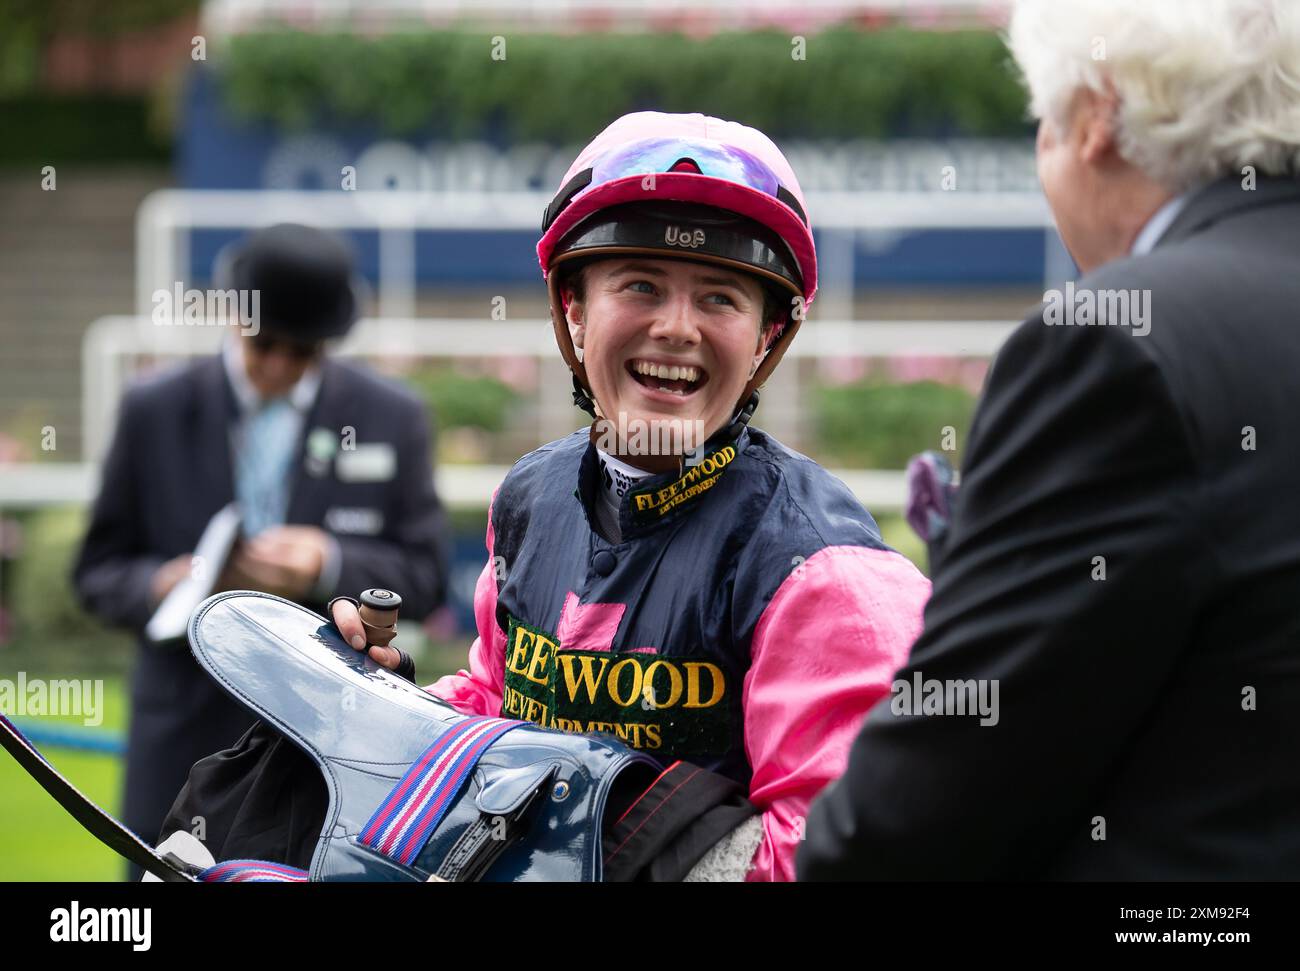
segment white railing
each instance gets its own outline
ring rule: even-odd
[[[106,450],[116,418],[117,406],[130,375],[129,359],[140,356],[186,358],[215,351],[226,328],[176,325],[160,326],[145,316],[107,316],[92,322],[83,340],[83,449],[87,462],[3,467],[0,471],[0,507],[60,501],[85,501],[93,497],[93,467]],[[503,356],[532,356],[538,361],[541,399],[536,410],[539,444],[572,430],[575,416],[566,369],[558,355],[549,322],[541,320],[516,321],[403,319],[370,318],[360,321],[335,353],[344,356],[423,358],[487,358]],[[1015,322],[965,321],[808,321],[786,354],[792,359],[888,356],[896,354],[991,357],[1015,326]],[[438,486],[449,507],[484,507],[507,470],[506,466],[443,465],[438,468]],[[901,471],[834,470],[870,509],[898,510],[904,499]],[[797,382],[765,400],[763,427],[771,429],[781,413],[783,399],[798,401]],[[797,368],[780,369],[793,381]]]
[[[89,505],[97,495],[99,468],[95,462],[61,463],[0,464],[0,510],[6,510],[64,505]],[[441,501],[450,509],[486,510],[492,494],[510,469],[506,465],[458,465],[442,464],[435,471],[435,481]],[[846,483],[866,508],[874,513],[897,512],[903,508],[905,498],[903,472],[832,469],[830,471]]]
[[[51,462],[0,465],[0,510],[91,503],[97,494],[99,479],[99,464],[94,462]],[[443,465],[436,470],[435,479],[441,500],[450,508],[469,509],[486,509],[491,495],[510,469],[506,465]]]

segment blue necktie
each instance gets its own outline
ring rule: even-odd
[[[283,524],[287,511],[289,488],[289,474],[300,426],[299,416],[287,398],[279,398],[265,403],[247,418],[237,460],[236,491],[243,518],[244,534],[251,537],[272,526]]]

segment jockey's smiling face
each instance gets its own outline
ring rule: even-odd
[[[617,424],[623,415],[629,428],[637,427],[633,422],[702,421],[706,438],[729,423],[746,383],[763,356],[767,333],[761,326],[764,315],[764,289],[753,276],[714,265],[680,260],[631,257],[605,259],[589,265],[566,293],[568,324],[575,347],[582,349],[584,367],[602,415]]]

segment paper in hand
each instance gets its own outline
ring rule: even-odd
[[[212,593],[230,555],[240,531],[242,518],[236,504],[232,502],[216,513],[207,524],[196,548],[191,572],[167,594],[145,627],[145,634],[152,642],[159,643],[184,637],[189,619],[195,608]]]

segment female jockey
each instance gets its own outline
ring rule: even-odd
[[[476,588],[477,636],[468,667],[427,687],[464,713],[524,719],[564,731],[608,733],[670,766],[681,759],[737,780],[762,815],[752,822],[750,880],[793,880],[795,853],[809,801],[845,766],[849,746],[869,708],[884,696],[918,632],[930,584],[909,561],[886,546],[873,519],[841,481],[748,423],[761,385],[780,361],[816,292],[816,256],[801,189],[785,157],[765,135],[749,127],[703,116],[639,112],[617,119],[577,157],[547,210],[537,251],[549,292],[557,343],[574,376],[576,402],[594,415],[593,427],[544,446],[519,460],[498,488],[488,513],[487,560]],[[359,650],[366,642],[354,602],[331,605],[340,632]],[[392,669],[410,662],[394,648],[370,647],[370,657]]]

